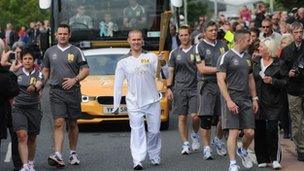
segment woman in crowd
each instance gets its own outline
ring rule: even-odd
[[[19,90],[20,88],[19,95],[15,97],[13,104],[12,112],[13,126],[15,132],[17,133],[19,154],[22,161],[23,165],[22,171],[34,170],[34,164],[33,162],[35,154],[36,146],[36,137],[40,131],[40,126],[42,114],[39,108],[40,101],[39,92],[42,89],[43,81],[42,73],[34,67],[34,53],[26,48],[21,51],[21,63],[16,60],[12,63],[10,70],[13,71],[18,78]]]
[[[259,111],[256,117],[255,144],[255,149],[258,165],[258,167],[267,167],[267,164],[270,163],[274,169],[280,169],[281,167],[277,152],[278,152],[278,122],[280,118],[280,114],[283,109],[284,101],[284,91],[286,83],[286,79],[281,75],[280,71],[279,62],[278,58],[275,58],[277,54],[276,52],[277,50],[276,43],[271,39],[267,38],[260,43],[259,50],[262,58],[255,64],[253,68],[253,72],[256,83],[256,88],[259,100]]]

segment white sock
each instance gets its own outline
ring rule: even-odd
[[[74,150],[70,150],[70,155],[74,153],[76,153],[76,151]]]
[[[23,168],[28,168],[28,164],[23,164]]]
[[[233,165],[237,164],[236,163],[236,160],[230,160],[230,166]]]
[[[204,149],[209,149],[210,150],[211,149],[210,146],[204,146]]]
[[[33,165],[34,163],[34,161],[28,161],[29,166],[30,165]]]
[[[189,145],[190,144],[189,141],[184,141],[183,144],[185,145]]]
[[[55,151],[55,155],[56,155],[61,159],[62,158],[62,154],[61,153],[57,151],[56,153]]]

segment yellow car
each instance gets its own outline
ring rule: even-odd
[[[100,49],[83,50],[84,54],[88,62],[90,69],[90,75],[86,79],[81,82],[82,101],[81,105],[82,109],[82,115],[78,122],[79,125],[84,124],[99,124],[105,122],[126,121],[130,120],[128,118],[125,97],[127,90],[127,85],[125,81],[123,88],[123,95],[118,115],[111,114],[113,107],[113,95],[114,77],[116,65],[119,60],[123,58],[123,55],[129,52],[129,48],[102,48]],[[162,121],[161,129],[168,129],[169,125],[169,109],[170,103],[164,96],[166,88],[165,83],[161,81],[157,81],[157,86],[159,91],[163,94],[163,98],[161,100],[161,123]]]

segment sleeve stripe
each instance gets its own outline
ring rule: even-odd
[[[172,50],[169,55],[168,60],[170,60],[173,52],[175,50]]]
[[[220,65],[222,65],[224,63],[224,59],[228,52],[227,50],[227,52],[223,54],[220,61]]]
[[[82,51],[80,48],[76,47],[80,52],[81,56],[83,61],[87,61],[86,60]]]
[[[195,53],[198,54],[199,54],[198,49],[198,45],[201,43],[197,43],[195,47]]]

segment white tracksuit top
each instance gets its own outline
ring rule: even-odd
[[[149,53],[142,52],[138,58],[133,57],[130,52],[127,57],[120,60],[117,64],[115,73],[114,94],[114,111],[119,107],[121,99],[122,93],[122,86],[125,79],[127,80],[128,90],[126,97],[126,101],[128,110],[131,111],[137,110],[146,105],[159,101],[160,99],[159,92],[158,94],[155,78],[156,70],[158,61],[158,57],[153,53]]]

